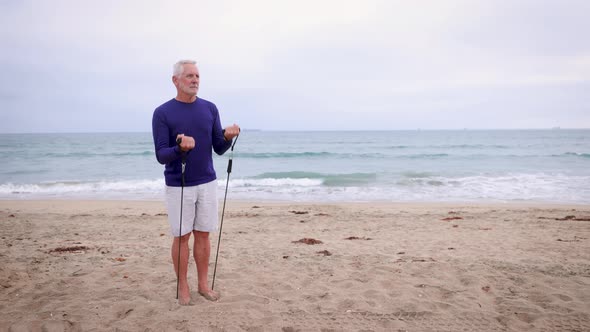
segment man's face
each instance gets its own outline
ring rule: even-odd
[[[196,65],[190,64],[183,64],[184,71],[177,77],[173,78],[174,83],[178,90],[182,92],[187,95],[196,96],[198,91],[199,85],[199,79],[200,77],[198,69]]]

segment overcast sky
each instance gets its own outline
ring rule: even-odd
[[[218,105],[224,126],[235,122],[248,129],[279,130],[452,129],[525,128],[590,128],[590,1],[496,0],[432,1],[358,0],[264,0],[166,1],[0,0],[0,68],[0,132],[70,132],[151,131],[151,119],[154,108],[176,95],[171,79],[173,62],[189,57],[198,61],[201,77],[199,96]]]

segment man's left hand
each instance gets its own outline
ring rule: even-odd
[[[224,133],[224,137],[226,141],[229,141],[235,137],[239,135],[240,131],[240,127],[236,124],[231,125],[233,126],[226,127]]]

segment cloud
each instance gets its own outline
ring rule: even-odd
[[[584,1],[416,1],[248,1],[107,1],[97,2],[58,0],[25,2],[7,1],[0,3],[0,40],[8,51],[0,53],[0,68],[5,74],[0,80],[0,131],[11,131],[13,127],[25,131],[150,131],[151,110],[175,94],[170,80],[172,63],[181,58],[196,58],[203,78],[199,95],[218,104],[224,121],[239,122],[250,128],[275,129],[371,129],[441,128],[534,126],[547,128],[561,122],[564,126],[590,127],[588,116],[590,71],[590,43],[583,32],[590,31],[590,24],[585,17],[590,5]],[[14,115],[25,109],[36,116]]]

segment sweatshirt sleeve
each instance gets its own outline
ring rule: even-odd
[[[166,164],[171,162],[177,159],[181,156],[181,152],[176,144],[170,147],[169,136],[169,129],[162,114],[157,108],[154,112],[152,122],[152,129],[153,137],[155,148],[155,152],[157,161],[161,164]]]
[[[227,141],[225,140],[222,127],[221,125],[219,113],[217,108],[213,103],[212,106],[215,120],[213,125],[212,136],[213,134],[212,140],[213,150],[219,155],[223,155],[231,146],[233,140]]]

